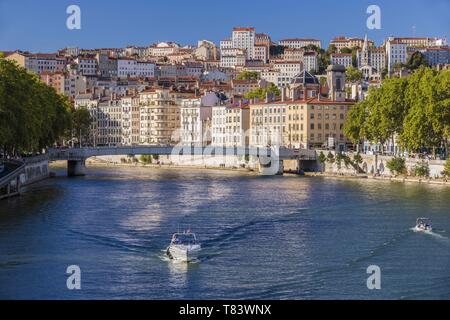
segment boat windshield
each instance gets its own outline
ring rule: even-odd
[[[427,218],[418,218],[416,222],[417,225],[429,225],[431,224],[429,219]]]
[[[182,245],[196,244],[197,242],[195,235],[190,233],[183,234],[179,233],[181,234],[174,234],[172,238],[172,243],[175,244],[184,244]]]

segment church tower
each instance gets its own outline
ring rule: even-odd
[[[361,54],[361,67],[370,66],[371,63],[370,58],[370,52],[369,50],[368,37],[366,33],[363,46]]]

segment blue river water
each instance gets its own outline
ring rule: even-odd
[[[23,196],[0,202],[0,299],[450,299],[450,187],[363,180],[342,180],[288,176],[266,177],[239,172],[206,170],[132,168],[96,168],[88,168],[88,176],[80,178],[66,178],[64,168],[53,168],[58,177],[32,185]],[[198,235],[203,248],[199,261],[193,264],[175,263],[166,258],[164,253],[173,233],[189,227]],[[81,290],[68,290],[66,268],[75,264],[81,269]],[[367,268],[373,264],[381,269],[381,290],[367,289]],[[435,230],[430,235],[411,231],[417,217],[431,217]]]

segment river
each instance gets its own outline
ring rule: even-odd
[[[341,180],[312,177],[283,176],[267,177],[242,172],[186,169],[124,168],[88,168],[88,176],[80,178],[66,178],[64,168],[52,168],[58,177],[32,185],[22,196],[0,202],[0,299],[450,299],[450,187],[365,180]],[[164,253],[173,233],[191,226],[204,247],[199,261],[190,265],[169,261]],[[66,268],[75,264],[81,269],[81,290],[68,290]],[[368,290],[366,282],[368,277],[367,268],[372,265],[379,266],[381,273],[381,290]],[[411,231],[417,217],[431,217],[435,230],[430,235]]]

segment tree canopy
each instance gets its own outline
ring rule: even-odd
[[[0,148],[4,153],[13,154],[17,154],[21,152],[38,152],[51,145],[66,133],[70,125],[71,106],[66,97],[60,95],[52,88],[41,82],[37,76],[28,72],[23,68],[19,67],[15,63],[4,59],[0,59]]]
[[[413,53],[406,63],[405,66],[408,70],[412,71],[416,70],[422,66],[428,66],[428,62],[425,56],[420,52],[417,51]]]
[[[249,71],[245,70],[246,71],[243,71],[239,74],[237,75],[236,79],[239,80],[255,80],[259,78],[259,76],[258,72],[253,71]]]
[[[431,148],[444,147],[448,154],[448,141],[450,137],[450,70],[437,71],[429,68],[421,67],[408,78],[396,78],[386,79],[380,88],[370,90],[367,99],[356,104],[350,112],[344,127],[345,134],[355,143],[359,143],[364,139],[377,143],[384,144],[390,138],[398,137],[400,146],[409,151],[417,151],[423,147]]]
[[[351,66],[352,67],[347,67],[346,72],[346,78],[348,82],[353,83],[360,81],[363,77],[363,73],[359,70],[358,69]]]
[[[272,94],[276,95],[274,96],[279,96],[281,93],[279,89],[273,84],[266,88],[258,88],[245,94],[244,98],[246,99],[250,99],[257,98],[261,100],[265,99],[267,93]]]

